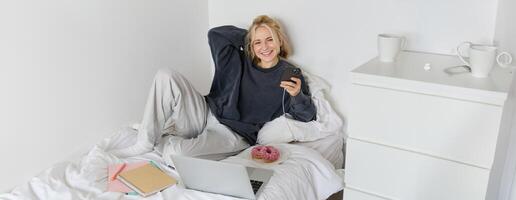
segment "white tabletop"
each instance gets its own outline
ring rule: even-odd
[[[471,73],[464,68],[464,64],[455,56],[415,52],[403,51],[399,56],[395,62],[390,63],[380,62],[377,57],[358,67],[352,71],[352,83],[357,84],[370,85],[380,87],[384,87],[393,89],[406,90],[413,92],[442,96],[498,105],[502,105],[505,101],[512,79],[512,70],[508,68],[504,69],[496,65],[487,78],[478,78],[471,76]],[[427,65],[427,70],[425,70],[425,65]]]

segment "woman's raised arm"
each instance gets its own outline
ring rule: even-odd
[[[210,47],[216,70],[224,69],[227,67],[241,66],[243,60],[241,56],[244,55],[245,36],[248,32],[246,30],[233,26],[223,26],[212,28],[208,33],[208,39]]]

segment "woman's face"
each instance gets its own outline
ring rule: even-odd
[[[256,57],[261,61],[257,64],[262,67],[267,68],[274,66],[278,61],[278,55],[280,52],[280,46],[279,41],[276,41],[273,36],[271,32],[267,27],[263,26],[256,27],[255,33],[252,39],[252,47]]]

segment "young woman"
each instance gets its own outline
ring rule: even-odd
[[[248,31],[232,26],[222,26],[211,29],[208,34],[210,48],[215,65],[215,73],[210,92],[206,97],[201,96],[184,77],[170,69],[162,69],[156,74],[147,103],[136,144],[130,147],[113,151],[114,155],[125,156],[136,155],[150,151],[154,148],[163,155],[166,162],[171,163],[169,155],[176,154],[219,160],[235,154],[256,143],[257,135],[259,131],[264,124],[288,112],[295,119],[306,122],[314,119],[317,111],[311,101],[309,90],[302,76],[298,78],[292,77],[290,81],[280,81],[285,69],[295,67],[285,60],[291,52],[290,46],[284,33],[278,22],[267,16],[263,15],[255,18]]]

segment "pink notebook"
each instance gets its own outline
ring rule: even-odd
[[[121,164],[116,164],[108,166],[108,188],[107,190],[111,192],[118,192],[129,193],[134,191],[128,187],[118,179],[112,180],[111,178],[113,175],[115,173],[122,167],[123,163],[119,163]],[[131,163],[127,163],[126,166],[119,172],[122,172],[137,168],[146,164],[150,162],[147,161],[143,161],[141,162]]]

